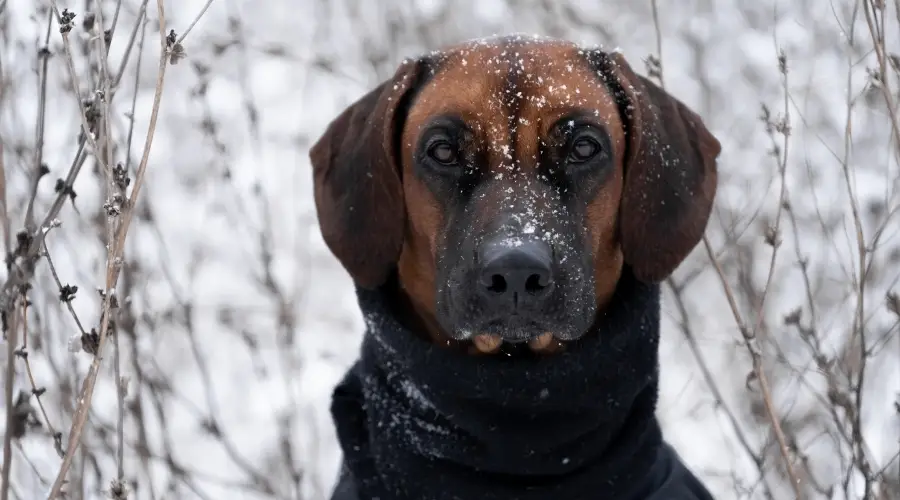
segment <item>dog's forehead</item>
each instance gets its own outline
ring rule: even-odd
[[[463,70],[468,69],[469,64],[482,64],[481,69],[489,73],[499,74],[498,71],[513,70],[521,76],[526,76],[529,71],[534,72],[537,65],[580,62],[584,61],[581,57],[583,50],[571,42],[552,39],[511,38],[506,37],[495,39],[484,39],[467,42],[432,54],[434,60],[439,63],[439,71],[451,71],[455,68]]]
[[[554,120],[574,110],[593,111],[601,122],[616,121],[616,108],[614,99],[596,69],[592,67],[585,51],[576,45],[565,41],[524,37],[501,38],[468,42],[431,55],[429,59],[433,74],[419,91],[408,116],[409,123],[417,127],[424,125],[432,116],[455,115],[476,126],[499,128],[506,119],[526,124],[537,121],[543,130]]]

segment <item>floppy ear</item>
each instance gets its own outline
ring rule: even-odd
[[[720,143],[704,125],[700,117],[675,98],[646,78],[636,75],[621,54],[600,53],[594,55],[594,62],[599,65],[600,73],[615,94],[626,129],[626,156],[624,189],[620,206],[619,229],[624,258],[639,280],[650,283],[660,282],[670,275],[692,250],[703,236],[711,210],[717,186],[717,170],[716,159],[721,149]]]
[[[392,78],[384,82],[350,106],[331,122],[323,136],[314,144],[309,153],[314,177],[314,195],[319,224],[325,243],[358,285],[364,288],[375,288],[384,283],[399,257],[402,247],[406,218],[398,157],[399,139],[409,95],[419,78],[421,63],[417,61],[404,61]]]

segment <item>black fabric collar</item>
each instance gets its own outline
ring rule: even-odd
[[[332,412],[347,467],[362,500],[411,500],[540,499],[579,500],[648,498],[658,482],[666,479],[658,470],[672,465],[659,457],[664,445],[656,418],[659,326],[659,288],[638,282],[626,271],[608,309],[597,320],[594,332],[557,355],[539,359],[470,356],[434,345],[408,331],[395,318],[385,292],[358,290],[357,294],[367,325],[360,358],[334,392]]]

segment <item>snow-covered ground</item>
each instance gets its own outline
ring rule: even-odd
[[[306,0],[216,0],[184,42],[188,59],[168,68],[159,122],[137,216],[128,239],[125,271],[119,283],[121,371],[129,379],[125,421],[124,470],[134,499],[326,499],[340,459],[328,413],[330,390],[355,357],[362,326],[349,279],[321,241],[313,208],[308,148],[338,111],[390,74],[402,58],[473,37],[519,32],[549,35],[622,50],[636,68],[658,49],[650,1],[574,0]],[[757,330],[774,399],[802,481],[812,498],[862,499],[862,476],[846,473],[853,460],[852,433],[844,395],[855,405],[854,383],[862,365],[854,320],[862,288],[866,357],[861,426],[872,471],[884,470],[899,498],[900,312],[891,310],[887,293],[900,293],[900,166],[884,96],[871,78],[878,65],[865,17],[854,1],[694,0],[659,3],[663,70],[668,90],[696,109],[723,144],[717,210],[708,232],[746,323]],[[679,294],[666,286],[660,415],[667,437],[720,498],[793,498],[745,347],[718,277],[701,245],[675,276]],[[0,139],[12,233],[22,229],[33,164],[39,84],[36,55],[47,26],[46,2],[0,1]],[[78,330],[44,261],[40,262],[30,296],[28,357],[52,426],[68,437],[73,404],[92,357],[67,349]],[[80,288],[72,305],[84,327],[97,326],[106,255],[98,220],[106,181],[90,159],[73,187],[78,197],[60,211],[61,226],[47,234],[48,250],[62,281]],[[71,498],[101,499],[116,474],[116,394],[112,344],[107,349],[82,447],[69,477]],[[55,196],[54,183],[66,174],[75,155],[79,118],[56,24],[51,31],[44,160],[51,172],[39,185],[36,212],[42,218]],[[138,164],[152,104],[159,54],[156,2],[150,1],[141,64],[133,57],[114,101],[118,161]],[[14,442],[10,498],[43,499],[61,465],[42,415],[37,410],[30,420],[42,422]],[[784,88],[778,62],[779,50],[787,56],[790,125],[779,253],[761,316],[758,312],[772,253],[764,238],[778,211],[781,176],[772,141],[784,150],[780,133],[767,134],[760,110],[766,105],[776,123],[785,116]],[[84,2],[59,3],[78,14],[71,37],[83,95],[91,95]],[[141,2],[125,0],[111,48],[111,67],[118,68]],[[180,35],[207,2],[200,0],[168,0],[167,24]],[[859,286],[859,255],[850,192],[857,202],[869,269],[864,286]],[[897,5],[887,5],[887,48],[900,46]],[[14,389],[31,392],[23,361],[16,359]],[[136,81],[135,137],[129,153],[125,147]],[[900,102],[895,69],[888,68],[894,105]],[[108,22],[117,2],[108,0],[100,2]],[[762,458],[766,489],[752,455]],[[800,309],[800,328],[788,321]]]

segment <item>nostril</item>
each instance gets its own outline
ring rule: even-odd
[[[490,279],[490,283],[487,288],[491,292],[499,294],[505,293],[507,286],[507,282],[504,276],[499,274],[493,274]]]
[[[542,292],[549,285],[549,281],[546,277],[539,274],[530,274],[526,280],[525,285],[525,291],[531,294],[537,294]]]

